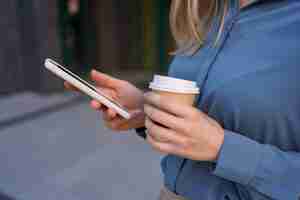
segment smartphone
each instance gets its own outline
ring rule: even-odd
[[[109,108],[111,108],[117,112],[120,116],[126,119],[130,119],[130,112],[119,103],[110,97],[106,95],[94,86],[78,76],[65,67],[59,64],[53,60],[49,58],[48,57],[45,61],[45,65],[46,69],[47,69],[59,77],[73,85],[81,91],[92,98],[98,101],[104,105]]]

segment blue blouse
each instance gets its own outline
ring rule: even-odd
[[[300,0],[265,0],[241,10],[239,8],[238,0],[231,0],[229,13],[226,18],[225,29],[216,47],[213,43],[216,33],[216,25],[211,31],[204,47],[192,57],[176,56],[170,66],[169,75],[174,77],[196,81],[201,89],[201,94],[197,103],[198,108],[219,122],[225,128],[225,138],[217,162],[202,162],[190,160],[171,155],[166,156],[161,163],[165,184],[170,190],[191,200],[265,200],[269,199],[290,200],[295,200],[300,197]]]

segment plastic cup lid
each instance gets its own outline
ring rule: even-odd
[[[183,87],[167,85],[158,85],[152,82],[151,82],[149,86],[149,88],[154,90],[163,91],[174,93],[192,94],[199,94],[200,92],[198,87]]]
[[[153,81],[151,82],[157,85],[161,85],[165,87],[165,86],[170,87],[170,86],[174,87],[174,86],[182,88],[182,87],[187,88],[198,88],[197,85],[197,83],[192,81],[181,79],[166,76],[156,75],[155,74]]]

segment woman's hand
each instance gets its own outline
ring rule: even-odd
[[[145,115],[143,111],[143,92],[128,82],[123,80],[117,79],[105,74],[99,72],[95,70],[92,70],[91,75],[91,79],[96,83],[96,87],[102,92],[111,97],[125,107],[130,110],[132,116],[131,119],[127,120],[119,116],[115,110],[106,107],[96,100],[92,100],[90,103],[91,107],[96,110],[101,110],[103,113],[103,118],[107,127],[114,130],[119,131],[130,130],[128,129],[143,127],[145,120]],[[72,90],[78,90],[68,82],[65,82],[65,88]]]
[[[215,161],[217,157],[224,140],[224,129],[214,120],[194,107],[180,104],[162,96],[151,92],[145,94],[145,103],[144,110],[146,114],[146,120],[145,125],[147,129],[147,140],[155,149],[163,153],[176,155],[193,160],[204,161]]]

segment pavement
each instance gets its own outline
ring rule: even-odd
[[[162,182],[162,177],[159,164],[162,156],[156,152],[141,138],[131,131],[121,133],[115,133],[105,128],[101,120],[101,114],[89,108],[87,99],[80,96],[65,93],[48,96],[43,96],[31,93],[23,93],[16,95],[1,97],[0,102],[0,191],[3,195],[0,200],[8,200],[12,199],[21,200],[54,200],[67,199],[77,200],[81,199],[90,200],[133,200],[137,199],[150,200],[157,199]]]

